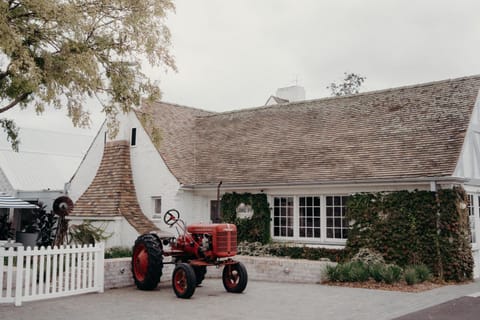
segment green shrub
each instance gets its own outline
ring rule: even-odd
[[[329,281],[336,282],[364,282],[368,280],[370,276],[369,271],[368,265],[361,262],[350,262],[342,264],[338,264],[335,266],[328,265],[326,269],[326,275]]]
[[[398,266],[394,265],[387,265],[382,271],[382,277],[384,282],[388,284],[392,284],[398,282],[401,278],[402,273],[402,269]]]
[[[432,275],[429,269],[426,265],[420,264],[422,265],[419,265],[415,266],[416,275],[419,281],[422,282],[428,281],[431,280],[432,276]]]
[[[349,263],[345,263],[347,264],[338,264],[337,266],[339,274],[339,281],[342,282],[351,282],[351,275],[352,265]]]
[[[339,282],[339,270],[338,265],[332,266],[334,265],[327,265],[326,270],[326,276],[329,281],[335,282]]]
[[[368,265],[360,261],[355,261],[357,262],[350,262],[350,280],[348,281],[355,282],[363,282],[368,281],[368,280],[370,276]]]
[[[405,270],[404,274],[404,278],[407,284],[409,285],[413,285],[419,282],[419,279],[417,275],[417,271],[416,271],[415,267],[407,267]]]
[[[377,282],[382,282],[383,280],[383,274],[385,266],[386,265],[378,263],[370,266],[369,269],[370,277],[374,279]]]
[[[105,250],[105,255],[103,256],[107,259],[118,258],[127,257],[131,257],[132,255],[132,249],[128,247],[113,247]]]

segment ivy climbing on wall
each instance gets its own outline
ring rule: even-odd
[[[259,242],[263,244],[270,242],[270,210],[266,194],[261,193],[259,194],[244,193],[240,194],[234,192],[232,193],[225,193],[221,199],[222,217],[222,221],[229,223],[234,223],[237,227],[237,237],[238,241]],[[237,218],[237,209],[242,202],[245,205],[250,206],[253,210],[253,216],[250,218]]]
[[[424,191],[402,191],[387,193],[368,193],[356,194],[350,197],[347,203],[347,217],[353,224],[345,247],[351,256],[358,252],[360,248],[370,248],[381,253],[387,262],[394,263],[403,266],[414,264],[426,264],[439,279],[461,281],[472,278],[473,272],[473,260],[469,238],[470,232],[468,221],[467,196],[462,188],[440,190],[436,192]]]

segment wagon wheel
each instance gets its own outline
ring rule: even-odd
[[[175,268],[173,273],[172,280],[172,286],[175,293],[177,297],[185,299],[189,298],[194,294],[196,286],[196,279],[195,272],[192,266],[186,263],[179,263]]]
[[[160,280],[162,274],[163,262],[163,252],[160,240],[154,234],[146,234],[139,236],[135,242],[132,259],[132,272],[135,283],[138,289],[143,290],[152,290],[156,288]]]
[[[244,265],[240,262],[234,264],[226,264],[223,270],[222,275],[223,284],[226,290],[227,291],[233,293],[240,293],[244,291],[247,285],[248,280],[248,276],[247,271]]]

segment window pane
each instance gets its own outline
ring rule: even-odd
[[[335,218],[335,227],[337,228],[341,228],[342,224],[341,222],[342,222],[341,220],[343,219],[339,218]]]
[[[341,229],[335,229],[335,238],[339,239],[343,238],[341,236]]]
[[[326,199],[327,204],[326,208],[327,224],[327,228],[331,228],[327,232],[327,238],[340,239],[346,239],[348,232],[347,232],[349,227],[348,222],[345,217],[346,209],[345,204],[348,198],[347,196],[327,196]]]
[[[161,198],[156,198],[155,201],[155,213],[157,214],[161,214],[162,211],[161,206]]]
[[[327,218],[327,227],[333,227],[333,218]]]
[[[313,208],[309,207],[305,209],[307,210],[307,216],[310,217],[314,216],[313,215]]]
[[[293,197],[288,197],[287,200],[288,200],[287,203],[288,206],[293,207]]]
[[[333,205],[333,201],[332,197],[326,197],[326,206],[331,206]]]
[[[305,197],[300,197],[299,200],[299,204],[301,207],[305,206]]]
[[[327,238],[333,238],[333,230],[331,229],[327,229]]]
[[[341,197],[338,197],[337,196],[333,197],[334,199],[334,205],[337,206],[341,206]]]
[[[316,237],[320,237],[320,218],[314,219],[315,215],[316,216],[320,217],[320,197],[299,197],[299,229],[301,237],[306,237],[311,238]]]
[[[273,221],[274,229],[274,236],[281,237],[293,237],[293,197],[274,197],[274,205],[273,209],[274,217]],[[292,203],[292,206],[287,205]]]
[[[294,228],[290,227],[288,229],[288,235],[289,237],[293,237],[293,229]]]
[[[313,199],[310,197],[308,197],[307,200],[307,206],[312,206],[313,204]]]
[[[307,237],[312,237],[313,235],[313,229],[309,228],[307,230]]]

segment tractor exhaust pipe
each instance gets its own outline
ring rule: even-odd
[[[217,217],[220,221],[220,209],[221,205],[220,200],[220,188],[222,184],[222,181],[220,181],[217,187]]]

